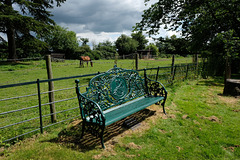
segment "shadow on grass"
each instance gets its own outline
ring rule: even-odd
[[[83,121],[80,120],[72,122],[72,126],[63,130],[59,133],[57,138],[51,139],[50,142],[55,143],[57,143],[72,149],[77,150],[81,150],[82,152],[86,152],[93,149],[97,148],[101,148],[100,138],[96,138],[96,136],[94,136],[87,132],[85,132],[83,137],[84,138],[80,139],[82,130],[82,122]],[[142,127],[139,124],[147,118],[154,115],[156,111],[153,111],[148,109],[144,109],[144,110],[138,112],[113,124],[106,127],[104,133],[104,141],[106,145],[106,142],[112,139],[112,138],[121,134],[129,129],[134,129],[135,125],[136,126]],[[128,121],[132,121],[131,120],[135,121],[130,125],[126,126],[124,122]]]
[[[0,66],[5,66],[3,65],[9,66],[9,65],[13,66],[22,65],[31,65],[31,63],[30,62],[26,63],[28,62],[15,61],[17,62],[0,62]]]
[[[221,77],[216,77],[210,80],[201,80],[196,84],[198,85],[211,86],[215,86],[224,87],[224,79]]]

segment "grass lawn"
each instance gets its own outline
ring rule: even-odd
[[[136,113],[134,116],[138,118],[141,122],[139,126],[133,129],[125,129],[121,127],[121,121],[108,127],[104,136],[105,140],[106,150],[101,149],[100,141],[94,137],[87,135],[80,141],[81,121],[76,119],[67,125],[56,128],[52,131],[26,139],[10,147],[0,149],[1,155],[0,159],[64,159],[152,159],[231,159],[240,159],[240,99],[232,97],[224,96],[221,94],[223,90],[223,81],[218,79],[201,80],[196,81],[186,81],[167,88],[169,94],[166,106],[167,115],[162,114],[162,108],[154,105],[141,112]]]

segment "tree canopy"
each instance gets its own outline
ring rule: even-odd
[[[48,45],[48,51],[58,52],[63,53],[65,53],[67,58],[73,57],[72,56],[77,48],[78,48],[78,41],[76,35],[76,33],[72,31],[68,31],[67,28],[64,28],[60,26],[56,25],[50,32],[50,33],[43,34],[40,38],[42,40]]]
[[[116,48],[114,44],[110,41],[107,40],[107,41],[102,42],[97,45],[94,50],[94,51],[98,51],[99,52],[95,53],[95,56],[98,55],[100,60],[100,58],[102,58],[109,59],[114,57],[116,53]]]
[[[209,56],[215,63],[216,57],[221,60],[217,63],[221,64],[225,60],[226,70],[225,68],[225,73],[229,72],[230,63],[235,60],[240,58],[239,51],[240,53],[240,48],[238,47],[240,43],[240,9],[239,0],[170,0],[159,0],[144,11],[141,22],[136,24],[135,30],[147,31],[149,35],[157,35],[160,28],[164,28],[175,31],[181,31],[183,37],[189,40],[190,50],[196,53],[200,53],[207,50],[211,51],[210,48],[213,48],[214,45],[221,48],[221,52],[216,52],[212,51]],[[151,0],[145,0],[146,3]],[[218,68],[217,64],[214,68]]]
[[[185,56],[189,54],[191,54],[188,49],[189,42],[186,39],[182,38],[177,38],[176,35],[172,35],[169,39],[169,37],[162,38],[157,39],[157,43],[156,44],[159,48],[160,53],[163,54],[177,54],[181,56]]]
[[[17,34],[20,35],[43,34],[44,32],[48,32],[51,27],[50,26],[54,24],[54,22],[50,17],[52,16],[49,10],[47,10],[53,8],[54,2],[56,2],[58,7],[62,3],[66,1],[67,0],[41,0],[43,1],[35,0],[2,0],[0,4],[0,32],[4,33],[7,35],[8,43],[8,50],[9,54],[8,58],[11,59],[15,59],[17,58],[16,49],[16,42]]]
[[[132,33],[131,35],[132,39],[136,40],[138,43],[138,45],[137,50],[141,50],[145,49],[146,45],[148,42],[148,41],[144,35],[143,36],[142,32],[135,32],[137,33]]]
[[[234,33],[233,36],[240,37],[240,18],[239,20],[240,13],[240,9],[239,0],[217,0],[219,1],[211,0],[159,0],[154,4],[144,11],[141,22],[136,25],[136,30],[146,30],[151,35],[157,34],[160,28],[164,27],[170,30],[181,31],[183,35],[191,39],[193,46],[197,49],[205,45],[215,37],[217,33],[222,33],[231,31]],[[146,3],[151,0],[145,0]]]
[[[136,50],[137,52],[138,43],[137,41],[126,35],[123,34],[116,40],[115,45],[116,43],[116,47],[118,50],[119,55],[127,55],[135,52]]]

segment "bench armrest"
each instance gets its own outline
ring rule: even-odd
[[[147,82],[148,92],[149,96],[161,96],[165,98],[166,101],[167,95],[167,91],[162,83],[158,82],[159,81],[152,80],[147,77],[145,78],[147,78]]]
[[[76,87],[77,98],[78,98],[80,110],[82,119],[85,120],[87,119],[92,122],[104,124],[105,122],[105,117],[100,107],[97,103],[83,95],[84,94],[81,94],[77,81],[76,82],[77,86]]]

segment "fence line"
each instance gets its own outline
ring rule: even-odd
[[[11,142],[11,141],[40,130],[41,133],[43,133],[43,129],[47,128],[51,126],[71,120],[80,116],[79,111],[74,111],[79,108],[76,106],[78,101],[74,102],[73,107],[69,108],[64,108],[60,107],[59,109],[63,109],[53,113],[45,113],[50,111],[45,106],[56,103],[64,103],[75,99],[78,97],[73,97],[57,100],[53,102],[45,103],[41,103],[46,100],[46,97],[41,97],[45,94],[49,93],[49,91],[45,92],[41,92],[41,88],[40,83],[47,83],[51,81],[57,81],[73,79],[80,78],[87,78],[100,74],[99,73],[95,73],[68,77],[64,77],[46,80],[40,80],[28,82],[13,84],[6,85],[0,86],[0,89],[13,88],[11,87],[26,86],[35,84],[37,89],[37,93],[22,96],[14,97],[10,98],[0,99],[0,102],[6,102],[11,100],[24,98],[26,97],[37,96],[36,105],[19,109],[14,109],[0,113],[0,118],[9,120],[10,124],[3,124],[3,126],[0,126],[1,131],[0,132],[0,139],[3,139],[2,143]],[[198,77],[198,74],[201,67],[196,64],[188,64],[186,65],[178,65],[167,67],[162,67],[146,68],[149,77],[153,79],[159,80],[165,85],[169,85],[174,83],[177,81],[182,81],[186,79],[193,79]],[[18,127],[20,134],[19,135],[11,134],[6,134],[9,131],[4,131],[4,129],[25,123],[32,121],[37,121],[32,125],[36,125],[34,130],[24,130],[22,126]],[[38,108],[37,110],[30,112],[35,117],[27,117],[29,118],[14,123],[11,121],[15,120],[14,116],[18,115],[11,115],[14,117],[12,119],[5,115],[17,113],[21,114],[25,111],[31,109],[35,109]],[[64,119],[54,123],[50,123],[49,120],[44,120],[54,114],[60,116],[64,116],[63,113],[69,113],[67,112],[72,112],[65,115]],[[52,92],[68,91],[70,96],[76,94],[72,90],[76,87],[65,88],[51,91]],[[139,73],[143,74],[144,69],[138,69]],[[85,88],[88,86],[83,84],[79,87]],[[1,137],[5,133],[5,135],[9,135],[11,136]],[[174,72],[170,72],[173,68]],[[24,131],[26,133],[20,133]],[[44,100],[41,98],[45,98]],[[1,140],[0,144],[1,145]]]
[[[41,60],[45,58],[43,57],[36,57],[34,58],[26,58],[12,59],[0,60],[0,62],[5,62],[18,61],[32,60]]]

